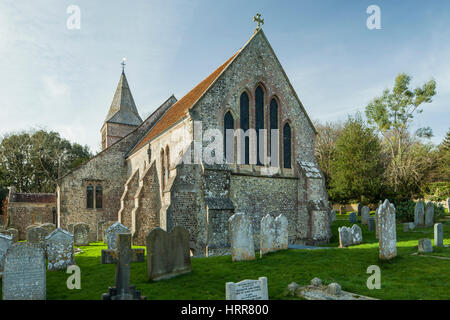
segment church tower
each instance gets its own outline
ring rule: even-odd
[[[106,118],[101,130],[102,140],[102,150],[104,150],[131,132],[143,122],[138,112],[131,93],[124,71],[123,69],[113,100]]]

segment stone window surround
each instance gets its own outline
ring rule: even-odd
[[[101,180],[84,180],[83,183],[84,194],[85,204],[84,206],[86,210],[95,211],[103,211],[105,207],[103,181]],[[88,208],[87,201],[87,189],[90,184],[93,188],[93,208]],[[96,208],[96,189],[99,185],[102,189],[102,208]]]
[[[236,111],[230,107],[221,109],[219,121],[222,132],[224,128],[224,118],[228,111],[233,117],[235,130],[240,129],[239,103],[241,95],[246,92],[249,98],[249,127],[254,129],[256,121],[255,108],[255,95],[254,93],[259,86],[263,89],[264,95],[264,127],[267,131],[270,126],[270,103],[274,98],[277,102],[278,106],[278,128],[281,132],[278,137],[279,141],[278,155],[278,168],[281,176],[295,176],[295,139],[294,128],[290,119],[285,112],[284,104],[278,92],[275,88],[272,88],[273,93],[268,97],[267,95],[268,91],[264,82],[261,80],[256,82],[253,88],[249,88],[247,83],[242,84],[241,88],[237,96],[237,106]],[[283,139],[282,128],[287,123],[289,123],[291,130],[291,168],[283,168],[284,159],[283,148]],[[252,173],[261,174],[261,170],[264,166],[253,164],[237,164],[237,136],[234,139],[234,164],[229,164],[233,171],[234,172]],[[270,144],[270,133],[266,145],[266,150],[269,150]]]

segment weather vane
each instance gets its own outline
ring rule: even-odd
[[[122,66],[122,72],[124,72],[125,65],[126,65],[125,61],[127,60],[126,57],[123,57],[121,64]]]
[[[253,22],[257,22],[257,26],[255,31],[257,31],[261,29],[261,24],[264,24],[264,19],[261,19],[261,14],[259,13],[257,13],[256,16],[253,17]]]

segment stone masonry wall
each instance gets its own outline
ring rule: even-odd
[[[135,196],[137,192],[139,185],[139,170],[136,171],[128,180],[125,185],[124,193],[121,198],[121,207],[118,214],[118,221],[127,227],[132,231],[132,212],[135,207]]]

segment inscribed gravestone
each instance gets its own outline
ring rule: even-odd
[[[181,226],[175,226],[169,233],[160,228],[155,228],[148,233],[146,238],[147,258],[147,266],[148,279],[155,281],[170,278],[182,274],[189,273],[191,270],[190,251],[189,240],[189,231]]]
[[[106,238],[109,251],[110,250],[115,250],[117,247],[116,243],[117,241],[117,235],[121,233],[130,233],[130,231],[127,227],[122,224],[118,222],[116,222],[110,226],[106,231]]]
[[[54,224],[50,223],[45,223],[41,225],[40,226],[40,227],[46,229],[48,233],[49,234],[55,230],[56,228],[56,226]]]
[[[355,212],[351,212],[349,216],[349,221],[352,223],[356,223],[357,221],[357,217]]]
[[[420,200],[416,203],[415,207],[414,216],[414,222],[416,226],[423,226],[424,224],[424,204],[422,200]]]
[[[376,227],[375,219],[374,217],[370,217],[368,220],[368,231],[372,232],[375,231]]]
[[[344,226],[338,228],[339,239],[340,247],[343,248],[352,245],[353,241],[352,233],[351,228]]]
[[[395,208],[393,204],[390,204],[387,198],[379,209],[380,221],[379,249],[379,255],[380,259],[384,260],[388,260],[393,258],[397,256],[396,226],[395,212]]]
[[[276,217],[274,222],[275,230],[275,237],[274,246],[275,250],[284,250],[288,249],[288,219],[282,214],[280,214],[280,215]]]
[[[89,245],[89,225],[85,223],[78,223],[73,225],[73,229],[74,243],[77,246],[85,246]]]
[[[46,300],[46,262],[44,250],[40,248],[21,243],[16,243],[7,252],[5,256],[2,286],[3,300]]]
[[[260,252],[261,256],[270,252],[287,249],[288,247],[288,220],[284,215],[280,214],[277,218],[273,219],[268,213],[261,221],[260,240]]]
[[[420,252],[427,253],[431,253],[433,250],[432,244],[430,239],[426,238],[422,239],[421,238],[418,242],[418,251]]]
[[[443,247],[443,227],[442,223],[436,223],[434,226],[434,243],[436,247]]]
[[[48,234],[48,230],[39,226],[35,226],[27,229],[27,236],[26,234],[28,244],[39,247],[45,250],[45,238]]]
[[[431,202],[427,202],[426,206],[425,219],[425,225],[426,227],[430,227],[433,226],[434,220],[434,206],[433,202],[429,201]]]
[[[253,232],[251,220],[250,216],[244,213],[236,213],[230,217],[228,221],[229,223],[229,232],[231,239],[231,247],[232,261],[251,260],[255,259],[254,245],[253,238]]]
[[[3,271],[4,259],[6,253],[8,249],[12,246],[13,242],[13,238],[11,236],[4,234],[0,234],[0,272],[2,272]]]
[[[369,207],[365,206],[361,208],[361,223],[364,225],[368,224],[368,220],[370,216],[370,211]]]
[[[226,283],[226,300],[268,300],[268,296],[267,277],[261,277],[257,280],[244,280],[240,282],[236,283],[230,282]]]
[[[107,241],[107,237],[106,233],[109,228],[117,222],[118,221],[104,221],[101,225],[101,238],[102,240],[106,245]]]
[[[74,251],[73,246],[74,240],[74,236],[67,231],[59,228],[50,233],[46,238],[46,240],[48,263],[48,270],[62,270],[67,268],[67,266],[75,264],[74,259]]]
[[[351,229],[352,237],[352,245],[359,244],[362,242],[362,232],[361,228],[357,225],[353,225]]]
[[[1,234],[7,235],[11,237],[12,237],[13,243],[17,242],[18,240],[18,234],[19,234],[17,229],[13,228],[10,228],[6,230],[1,230],[0,233]]]

